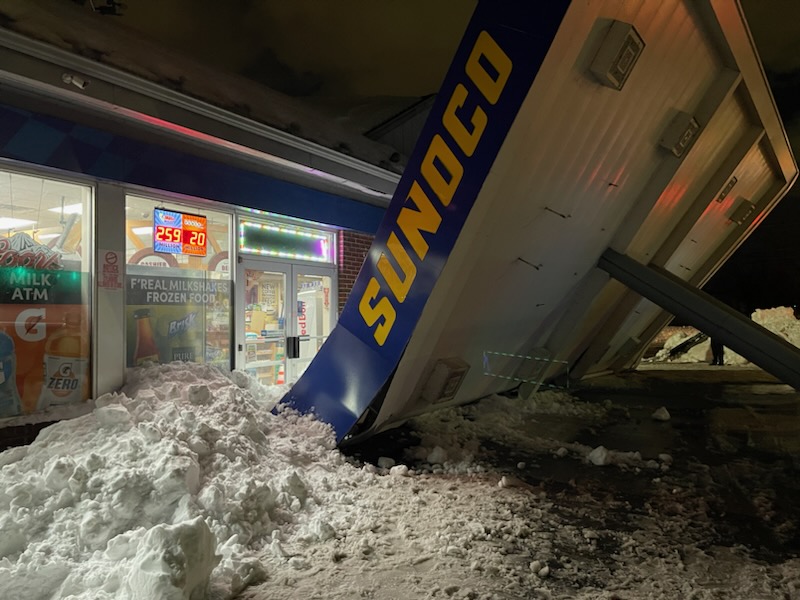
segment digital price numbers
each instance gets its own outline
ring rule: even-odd
[[[157,252],[198,256],[207,256],[207,218],[203,216],[160,209],[154,209],[153,250]]]

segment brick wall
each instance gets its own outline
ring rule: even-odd
[[[350,231],[340,231],[338,238],[338,255],[339,259],[338,270],[338,300],[340,313],[351,291],[356,278],[365,259],[374,238],[372,235]]]

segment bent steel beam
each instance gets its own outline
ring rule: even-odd
[[[800,389],[800,349],[704,292],[662,268],[643,264],[611,249],[607,249],[599,259],[598,266],[614,278],[672,314],[684,320],[703,332],[718,340],[739,354],[796,389]]]

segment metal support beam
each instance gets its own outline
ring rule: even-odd
[[[598,261],[598,267],[608,272],[611,276],[643,296],[712,337],[717,339],[739,354],[796,389],[800,390],[800,349],[704,292],[660,267],[644,265],[611,249],[607,249]]]

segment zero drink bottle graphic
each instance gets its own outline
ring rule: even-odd
[[[66,315],[64,325],[53,335],[49,337],[45,346],[44,363],[44,379],[37,409],[42,410],[52,405],[58,405],[78,403],[87,398],[89,352],[88,340],[81,329],[79,316],[72,313]]]

